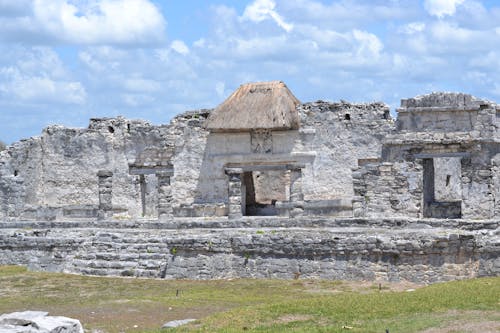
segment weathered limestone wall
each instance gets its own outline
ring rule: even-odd
[[[263,171],[261,172],[256,172],[253,176],[253,180],[255,188],[255,197],[256,201],[260,203],[271,204],[273,200],[285,201],[289,200],[290,193],[288,184],[290,184],[290,171]]]
[[[462,190],[461,179],[462,175],[461,170],[461,158],[457,157],[442,157],[440,158],[434,158],[435,193],[435,197],[436,201],[444,202],[451,201],[458,201],[462,200]]]
[[[158,183],[156,171],[173,168],[168,197],[172,204],[172,213],[177,216],[222,216],[228,214],[228,177],[224,167],[279,165],[280,180],[264,173],[261,180],[254,180],[260,193],[270,194],[285,204],[277,209],[290,210],[290,168],[297,168],[304,202],[298,203],[304,214],[351,216],[353,196],[359,213],[379,215],[384,208],[398,216],[423,216],[415,211],[415,207],[422,207],[417,181],[424,178],[417,166],[425,158],[434,158],[436,202],[459,202],[462,216],[468,218],[491,218],[498,212],[498,162],[491,162],[500,152],[500,107],[462,94],[432,94],[403,101],[403,108],[399,109],[398,132],[386,105],[380,103],[362,104],[315,102],[298,106],[301,122],[300,130],[274,131],[259,129],[241,133],[209,133],[205,127],[210,110],[187,112],[174,118],[169,125],[155,126],[143,121],[132,121],[121,118],[93,119],[88,129],[70,129],[54,125],[43,131],[42,136],[18,142],[0,154],[0,218],[57,219],[97,216],[99,201],[97,172],[112,171],[112,214],[115,218],[154,217],[158,215]],[[359,171],[353,178],[352,170],[377,161],[390,163],[393,180],[376,170]],[[461,115],[475,112],[475,116],[464,122]],[[358,193],[369,193],[363,204]],[[419,124],[427,121],[435,124],[423,127]],[[130,165],[138,172],[132,173]]]
[[[459,93],[433,93],[431,94],[401,100],[401,109],[398,109],[398,118],[397,125],[398,131],[412,131],[416,132],[427,131],[449,132],[456,131],[471,131],[475,128],[478,121],[483,123],[484,119],[478,119],[478,113],[480,109],[490,107],[490,102],[477,99],[471,95]]]
[[[395,216],[414,218],[422,217],[422,198],[423,168],[420,162],[403,162],[391,163],[387,162],[380,164],[369,164],[365,166],[353,169],[354,187],[355,197],[353,203],[353,212],[354,216],[380,217]]]
[[[500,216],[500,154],[497,154],[492,160],[493,168],[492,166],[493,188],[493,192],[495,200],[495,208],[494,210],[495,216]]]
[[[152,154],[151,149],[156,149],[157,155],[162,148],[167,146],[166,127],[156,127],[142,121],[131,121],[120,118],[112,119],[92,119],[88,129],[70,129],[59,126],[51,126],[44,130],[41,136],[20,141],[0,154],[0,196],[3,203],[2,212],[5,216],[40,219],[53,219],[75,214],[83,217],[87,214],[90,218],[99,203],[97,173],[102,170],[113,171],[112,184],[112,201],[116,212],[132,216],[140,216],[142,211],[139,178],[129,174],[129,164],[137,162],[144,158],[143,153]],[[156,185],[152,184],[155,180],[150,177],[146,188],[149,214],[156,215]],[[155,155],[155,163],[161,163],[163,157]]]
[[[362,104],[352,104],[344,102],[332,103],[321,102],[303,104],[299,108],[303,128],[315,131],[314,135],[303,143],[303,151],[313,151],[317,154],[312,165],[307,165],[303,174],[303,192],[306,200],[329,200],[343,198],[350,200],[354,194],[352,186],[352,168],[358,167],[358,160],[379,159],[381,154],[382,141],[385,136],[393,131],[394,123],[390,116],[388,106],[382,103]]]
[[[395,128],[387,106],[379,103],[369,104],[330,103],[319,102],[306,104],[299,107],[301,115],[301,129],[297,131],[263,131],[232,133],[208,133],[204,128],[206,117],[200,117],[187,123],[177,123],[175,118],[172,123],[176,135],[175,152],[173,163],[175,167],[175,176],[172,185],[175,201],[179,206],[175,208],[176,214],[182,216],[226,215],[228,199],[228,177],[224,170],[226,166],[240,166],[304,164],[302,185],[306,201],[323,201],[326,206],[334,200],[344,199],[350,203],[353,195],[351,168],[357,165],[358,159],[376,158],[381,154],[381,139]],[[276,182],[260,181],[262,193],[276,193],[284,191],[287,199],[289,195],[285,177],[278,182],[286,187],[278,191]]]
[[[462,159],[462,216],[469,218],[491,218],[495,217],[495,198],[493,173],[491,165],[485,165],[474,163],[474,159]]]
[[[372,171],[387,165],[394,165],[400,163],[417,163],[423,166],[423,172],[420,176],[420,213],[416,216],[435,217],[486,219],[494,217],[497,211],[496,205],[499,193],[496,183],[498,178],[498,169],[495,164],[495,157],[500,151],[498,111],[499,107],[491,102],[479,100],[469,95],[450,93],[435,93],[402,101],[402,107],[398,109],[397,131],[386,136],[383,142],[381,161],[379,165],[357,169],[356,174],[359,179],[355,184],[355,190],[359,196],[356,200],[356,216],[379,216],[383,211],[415,217],[413,209],[408,211],[404,208],[396,213],[393,207],[398,195],[370,190],[376,185],[394,189],[394,182],[380,174]],[[400,189],[403,198],[413,192],[404,187]],[[414,172],[405,166],[404,171],[415,179]],[[367,203],[373,199],[373,191],[377,198],[375,206]],[[404,182],[405,175],[401,175],[401,184],[410,183],[410,179]],[[413,201],[418,202],[416,195]]]
[[[498,276],[500,272],[500,246],[498,230],[498,222],[480,226],[484,229],[478,230],[476,222],[464,221],[459,225],[452,226],[445,221],[430,224],[427,220],[415,220],[399,225],[397,221],[365,220],[320,220],[302,219],[296,224],[317,226],[300,228],[272,226],[286,223],[286,219],[264,219],[251,228],[219,228],[213,220],[212,227],[184,229],[189,224],[202,225],[207,223],[195,220],[182,222],[179,229],[168,229],[168,224],[153,223],[149,226],[129,224],[129,229],[105,222],[91,226],[82,225],[78,228],[59,228],[55,225],[44,229],[34,222],[31,226],[25,223],[11,230],[4,224],[0,230],[0,264],[22,264],[38,270],[59,271],[98,275],[132,276],[170,278],[204,279],[245,277],[260,278],[323,278],[328,279],[409,281],[427,283],[483,276]],[[328,228],[318,227],[323,224],[331,224]]]

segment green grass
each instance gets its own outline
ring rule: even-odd
[[[487,278],[436,284],[409,292],[403,290],[414,286],[381,283],[380,289],[378,284],[314,280],[256,280],[248,279],[205,281],[177,281],[125,278],[103,278],[62,274],[31,272],[19,267],[0,266],[0,313],[25,310],[45,310],[54,315],[62,315],[80,319],[86,329],[97,329],[107,332],[159,332],[159,328],[165,321],[197,317],[199,321],[173,331],[180,332],[383,332],[387,329],[391,332],[417,332],[434,327],[439,332],[460,332],[465,327],[473,327],[462,332],[471,332],[500,331],[500,278]]]

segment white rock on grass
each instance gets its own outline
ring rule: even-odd
[[[196,319],[185,319],[181,320],[178,320],[170,321],[166,323],[161,327],[163,328],[175,328],[180,326],[185,325],[191,322],[196,321]]]
[[[78,320],[60,316],[48,316],[48,312],[38,311],[25,311],[23,312],[16,312],[8,314],[4,314],[0,316],[0,333],[62,333],[60,332],[69,333],[84,333],[83,328],[81,324]]]

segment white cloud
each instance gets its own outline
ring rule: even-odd
[[[277,13],[275,9],[276,3],[272,0],[256,0],[246,7],[242,17],[243,19],[250,20],[255,22],[259,22],[263,21],[267,19],[271,19],[275,21],[277,25],[289,33],[293,28],[293,24],[288,23],[284,20],[282,16]]]
[[[383,48],[383,45],[376,35],[363,31],[358,30],[354,29],[352,33],[355,40],[359,43],[357,49],[357,54],[365,57],[369,58],[373,57],[378,58]]]
[[[457,6],[462,4],[465,0],[424,0],[424,7],[430,15],[437,16],[435,17],[441,18],[447,15],[451,16],[455,14]]]
[[[297,27],[296,31],[303,35],[305,38],[309,38],[315,41],[315,48],[344,50],[349,47],[350,40],[353,37],[346,33],[341,33],[333,30],[327,29],[313,25],[301,25]]]
[[[27,4],[28,14],[18,17],[0,19],[0,35],[2,39],[18,41],[23,40],[38,42],[45,41],[74,44],[123,44],[146,45],[164,41],[166,23],[159,9],[148,0],[34,0]],[[10,10],[15,11],[17,7]]]
[[[36,48],[30,49],[17,47],[7,51],[3,50],[8,58],[12,58],[17,60],[2,66],[0,63],[0,94],[4,99],[8,96],[17,103],[82,104],[86,103],[87,93],[82,83],[71,78],[67,72],[57,54],[50,49],[46,48]]]
[[[469,29],[465,29],[454,24],[446,22],[438,22],[432,26],[431,31],[432,35],[438,40],[451,42],[455,41],[466,42],[472,42],[474,37],[480,33],[479,31],[475,32],[475,31]]]
[[[6,0],[0,0],[0,11],[8,7],[9,12],[0,12],[0,39],[17,42],[0,44],[0,108],[15,113],[25,104],[31,110],[50,109],[68,124],[79,116],[85,126],[88,116],[111,116],[122,114],[127,117],[144,118],[157,123],[166,123],[175,113],[190,109],[214,107],[243,82],[280,79],[286,82],[300,100],[305,102],[318,99],[362,101],[379,98],[391,105],[399,105],[399,97],[409,97],[432,90],[459,90],[494,99],[500,90],[495,83],[500,75],[500,9],[493,5],[483,6],[476,0],[427,2],[411,0],[341,0],[337,1],[311,0],[251,0],[243,10],[221,5],[213,5],[200,24],[209,23],[196,33],[198,21],[189,33],[189,43],[183,39],[186,33],[176,34],[173,28],[170,41],[165,40],[165,22],[152,0],[37,0],[39,12],[33,11],[35,0],[15,0],[27,4],[26,10]],[[39,45],[70,44],[63,48],[30,48],[16,52],[8,50],[18,42],[31,43],[29,38]],[[146,5],[126,11],[125,3]],[[154,20],[142,23],[141,18],[156,16]],[[6,133],[10,128],[0,125],[0,134]],[[102,9],[110,4],[115,6],[113,10]],[[37,116],[33,110],[26,118]],[[145,15],[150,8],[152,15]]]
[[[369,1],[365,0],[335,1],[302,0],[287,1],[281,0],[279,3],[281,13],[291,20],[296,24],[314,24],[325,29],[345,30],[355,28],[364,30],[370,26],[375,22],[391,21],[398,20],[416,20],[419,16],[420,5],[418,1],[394,0],[375,0]]]
[[[40,103],[71,104],[81,104],[85,103],[87,95],[83,86],[80,82],[74,81],[57,80],[48,76],[41,74],[28,74],[21,72],[19,68],[11,67],[0,69],[0,95],[15,97],[20,102]]]
[[[105,68],[103,65],[96,61],[90,53],[84,51],[79,53],[79,58],[81,62],[82,62],[90,69],[94,72],[100,72],[104,70]]]
[[[172,50],[173,50],[180,54],[185,55],[189,54],[189,52],[190,52],[188,47],[183,41],[179,40],[174,40],[171,44],[170,46]]]
[[[48,77],[40,76],[27,76],[14,69],[4,69],[0,71],[0,75],[4,76],[9,78],[9,82],[0,84],[0,92],[14,96],[21,101],[30,102],[54,103],[73,104],[81,104],[85,103],[86,97],[86,93],[84,88],[80,82],[62,81],[56,81]]]
[[[412,22],[407,24],[406,24],[399,28],[398,31],[399,32],[404,34],[411,35],[424,31],[426,27],[426,24],[423,22]]]

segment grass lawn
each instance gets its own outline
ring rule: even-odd
[[[20,267],[0,266],[0,313],[27,310],[43,310],[55,315],[62,315],[79,319],[87,331],[114,332],[160,332],[159,328],[164,322],[177,319],[195,318],[199,320],[181,328],[168,332],[383,332],[424,332],[431,333],[454,332],[500,332],[500,278],[486,278],[436,284],[425,287],[416,286],[406,283],[395,284],[387,283],[325,281],[321,280],[256,280],[246,279],[203,281],[179,281],[125,278],[108,278],[33,272]]]

